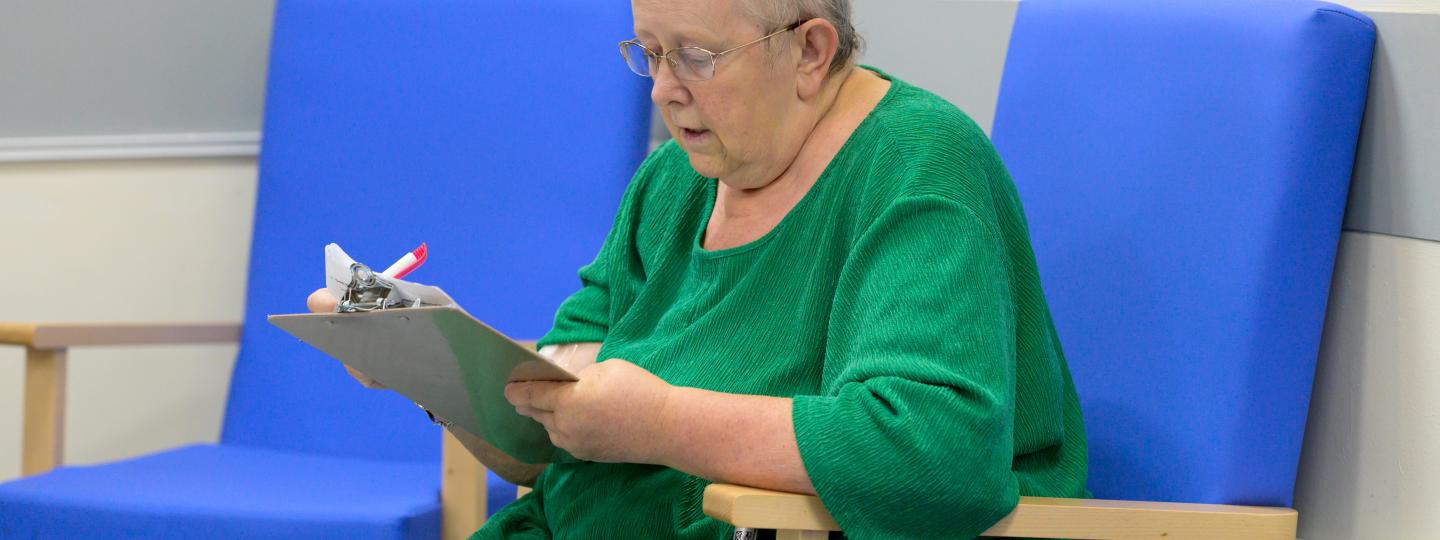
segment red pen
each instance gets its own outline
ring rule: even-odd
[[[412,252],[407,253],[383,271],[380,275],[387,278],[400,279],[404,277],[420,267],[425,262],[427,255],[427,245],[423,243]]]

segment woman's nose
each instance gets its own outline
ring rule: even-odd
[[[669,62],[663,60],[656,63],[652,71],[652,101],[658,106],[663,106],[669,104],[687,104],[690,97],[688,90],[675,75],[674,68]]]

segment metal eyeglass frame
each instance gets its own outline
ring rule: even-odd
[[[630,67],[630,58],[626,51],[626,47],[633,44],[641,49],[650,61],[646,61],[650,65],[649,74],[641,74],[631,67],[631,71],[642,77],[652,77],[659,68],[660,59],[663,59],[670,63],[673,72],[680,80],[695,81],[704,81],[714,77],[718,64],[719,58],[725,55],[762,42],[781,34],[795,30],[806,21],[798,21],[772,33],[741,45],[719,52],[712,52],[704,48],[691,46],[675,48],[662,54],[657,54],[646,47],[636,39],[627,40],[619,43],[620,53]],[[678,67],[679,61],[669,56],[686,49],[702,52],[710,56],[709,75],[702,78],[688,79],[680,77]]]

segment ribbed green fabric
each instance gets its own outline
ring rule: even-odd
[[[932,94],[884,74],[893,84],[884,99],[854,133],[812,189],[770,233],[746,245],[718,251],[701,250],[700,240],[714,202],[716,181],[699,176],[673,141],[656,150],[642,165],[627,191],[612,229],[594,262],[580,270],[583,287],[563,304],[542,344],[604,341],[600,357],[629,359],[673,384],[736,393],[794,397],[793,419],[802,459],[823,502],[851,538],[973,538],[1013,509],[1019,495],[1084,497],[1087,454],[1079,406],[1041,288],[1020,204],[1011,180],[983,132],[957,108]],[[555,463],[543,474],[534,492],[498,513],[475,538],[728,538],[732,529],[703,515],[700,504],[705,481],[659,466],[573,462]]]

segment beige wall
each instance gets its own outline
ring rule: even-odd
[[[155,160],[0,163],[0,277],[5,289],[0,306],[0,321],[239,321],[255,194],[255,159],[251,157]],[[77,348],[72,351],[65,450],[68,463],[89,463],[116,459],[191,442],[216,440],[235,350],[235,346]],[[16,347],[0,347],[0,482],[19,475],[23,353]]]
[[[1440,498],[1440,370],[1440,243],[1371,233],[1347,232],[1342,236],[1296,494],[1296,507],[1301,511],[1300,534],[1310,540],[1389,539],[1433,539],[1440,528],[1440,514],[1432,510]]]

